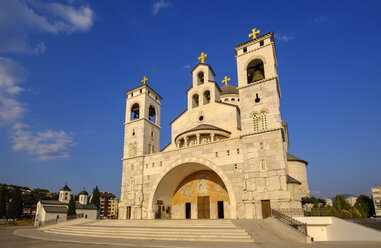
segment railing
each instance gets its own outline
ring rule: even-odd
[[[354,219],[345,219],[346,221],[358,224],[365,226],[369,228],[375,229],[381,231],[381,220],[379,219],[364,218],[362,219],[352,218]]]
[[[273,217],[277,219],[283,223],[288,225],[293,228],[302,233],[305,235],[307,235],[307,225],[289,216],[274,209],[271,209],[272,218]]]
[[[295,217],[300,217],[304,216],[304,213],[303,209],[299,208],[283,208],[281,209],[274,209],[277,211],[290,217],[297,216]]]

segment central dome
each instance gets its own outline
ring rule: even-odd
[[[232,85],[225,85],[221,87],[221,91],[222,91],[221,95],[230,94],[238,94],[238,91],[236,86]]]

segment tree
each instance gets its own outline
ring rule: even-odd
[[[10,201],[9,205],[8,214],[9,218],[14,219],[19,219],[22,215],[22,198],[20,189],[17,186],[13,191]]]
[[[0,186],[0,219],[5,217],[6,215],[6,190],[4,186]]]
[[[350,210],[351,206],[348,201],[344,198],[344,196],[339,194],[338,196],[337,194],[334,200],[334,204],[333,202],[334,207],[338,210],[348,210],[346,211]]]
[[[71,196],[68,204],[67,216],[71,216],[76,215],[76,208],[75,201],[73,196]]]
[[[366,195],[363,195],[363,194],[359,196],[356,201],[355,206],[361,206],[361,207],[364,211],[366,213],[367,217],[373,216],[375,213],[373,200]]]
[[[98,187],[96,186],[97,187],[93,189],[93,192],[91,198],[91,204],[94,204],[97,208],[99,211],[100,207],[100,193]]]

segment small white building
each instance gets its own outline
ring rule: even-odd
[[[357,197],[354,197],[350,196],[352,197],[347,197],[346,199],[351,206],[352,208],[355,204],[357,199]]]
[[[47,224],[63,222],[67,220],[67,216],[68,204],[70,200],[71,193],[71,189],[66,185],[59,191],[59,201],[49,200],[40,200],[37,205],[34,226],[42,226]],[[84,218],[94,219],[98,219],[98,210],[94,204],[88,204],[88,193],[84,190],[79,193],[79,202],[76,203],[76,215],[83,215]]]

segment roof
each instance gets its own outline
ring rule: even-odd
[[[301,182],[294,178],[288,175],[286,175],[287,179],[287,183],[303,184]]]
[[[236,86],[232,85],[225,85],[221,87],[221,91],[222,91],[221,95],[230,94],[238,94],[238,91]]]
[[[175,118],[171,123],[170,121],[170,125],[173,125],[171,124],[175,121],[186,112],[187,112],[187,109],[185,109],[182,113]]]
[[[243,43],[238,45],[234,47],[234,50],[237,51],[239,47],[244,46],[242,45],[246,45],[250,43],[253,43],[268,36],[273,36],[273,32],[269,32],[256,38]]]
[[[71,190],[67,185],[66,183],[65,186],[60,189],[60,191],[71,191]]]
[[[194,68],[193,70],[192,68],[191,75],[195,69],[200,65],[204,65],[208,66],[211,71],[215,77],[216,75],[213,70],[209,64],[202,63],[198,63],[200,64],[197,64]]]
[[[230,134],[231,132],[228,131],[217,127],[212,125],[206,124],[201,124],[197,126],[186,131],[181,133],[178,135],[177,135],[175,139],[176,139],[180,136],[186,133],[194,131],[207,130],[212,130],[225,132]]]
[[[88,195],[88,192],[86,190],[82,190],[79,194],[80,195]]]
[[[116,198],[114,194],[109,192],[100,192],[100,197],[115,198]]]
[[[94,209],[92,210],[97,210],[97,207],[93,204],[86,204],[84,205],[77,202],[76,203],[76,209],[86,209],[90,210]]]
[[[49,200],[40,200],[40,203],[44,205],[65,205],[66,207],[67,203],[59,202],[61,201]]]
[[[160,99],[161,101],[162,99],[163,98],[150,87],[146,84],[143,84],[139,86],[130,90],[129,90],[124,93],[128,95],[129,93],[138,89],[146,87],[157,95]]]
[[[43,206],[44,210],[48,213],[67,213],[67,207],[66,205],[64,206]]]
[[[287,161],[296,161],[304,163],[307,165],[308,165],[308,162],[293,155],[289,153],[287,153]]]

